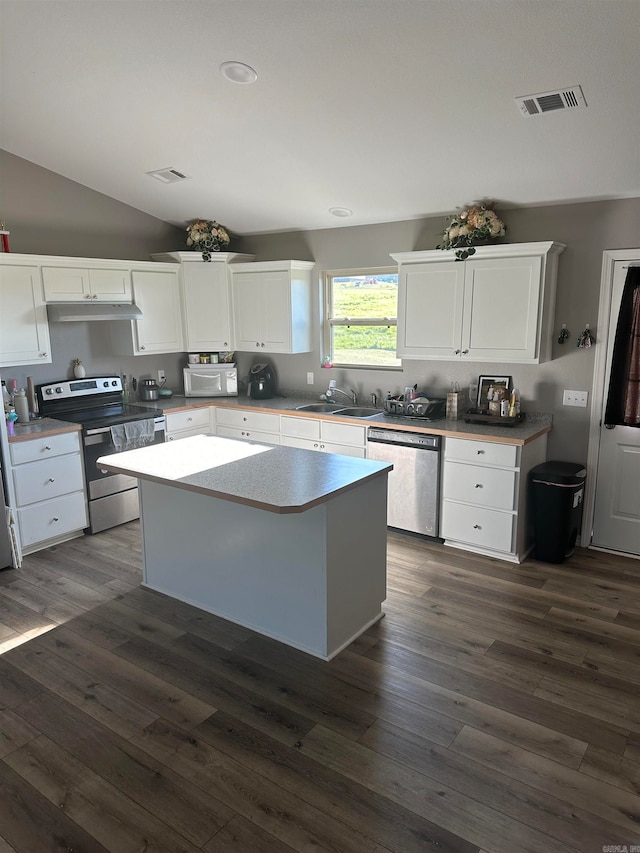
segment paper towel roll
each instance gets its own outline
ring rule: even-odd
[[[29,411],[33,413],[37,413],[37,403],[35,393],[34,385],[32,377],[28,376],[27,379],[27,395],[28,405]]]

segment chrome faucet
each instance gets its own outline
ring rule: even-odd
[[[325,396],[327,400],[331,400],[335,394],[341,394],[349,400],[355,407],[358,403],[356,391],[352,390],[349,392],[344,391],[338,388],[334,384],[330,384],[329,388],[325,391]]]

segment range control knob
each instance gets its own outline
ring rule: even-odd
[[[61,394],[62,392],[62,387],[58,386],[55,390],[56,394]]]
[[[117,386],[117,380],[112,380],[111,385],[113,386]]]
[[[49,387],[48,389],[47,387],[45,393],[48,395],[52,395],[53,393],[53,389]]]
[[[103,387],[107,388],[109,385],[108,381],[104,381],[103,383]]]

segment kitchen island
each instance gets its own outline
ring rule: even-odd
[[[331,659],[383,615],[380,607],[386,596],[386,533],[387,476],[392,467],[385,463],[207,435],[202,435],[100,458],[100,467],[138,478],[143,552],[143,585],[193,605],[323,659]]]

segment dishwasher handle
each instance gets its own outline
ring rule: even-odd
[[[375,428],[368,428],[367,442],[411,447],[420,450],[420,449],[436,451],[440,451],[440,436],[431,435],[418,432],[404,431]]]

